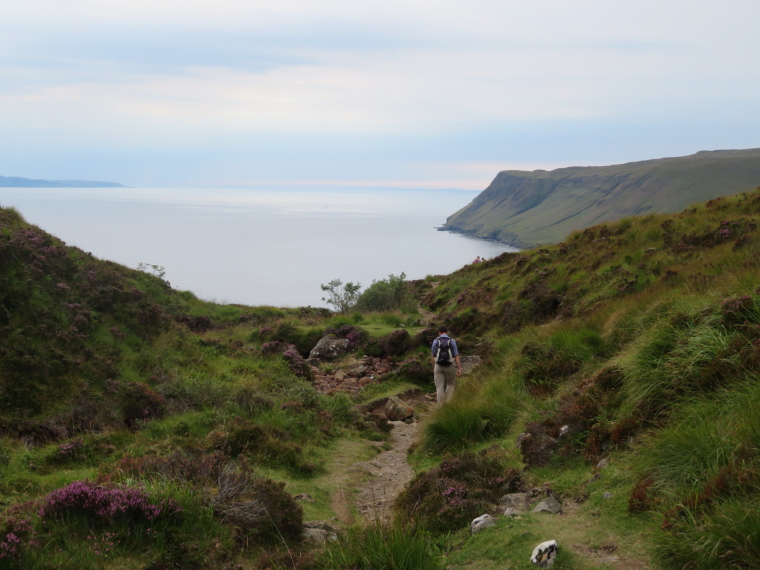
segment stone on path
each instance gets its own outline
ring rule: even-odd
[[[414,412],[413,408],[398,398],[396,397],[390,397],[385,406],[385,414],[389,421],[403,421],[413,416]]]

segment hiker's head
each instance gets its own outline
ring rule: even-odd
[[[448,331],[447,327],[445,325],[441,325],[438,329],[439,335],[447,333]]]

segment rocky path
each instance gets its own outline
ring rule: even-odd
[[[363,516],[366,522],[389,522],[392,517],[392,506],[395,499],[415,475],[407,460],[407,453],[415,438],[418,424],[398,421],[388,423],[394,426],[391,435],[391,449],[383,452],[371,461],[354,464],[351,468],[362,470],[372,475],[372,479],[360,487],[356,500],[356,507]]]

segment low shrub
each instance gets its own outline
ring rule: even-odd
[[[65,487],[52,492],[44,500],[38,512],[40,519],[51,519],[70,516],[81,516],[90,520],[101,520],[111,522],[118,520],[141,521],[151,521],[160,517],[170,516],[180,511],[179,505],[170,500],[155,504],[142,490],[126,487],[122,488],[105,486],[86,481],[75,481]]]
[[[139,478],[143,479],[155,476],[185,482],[199,482],[206,483],[216,481],[229,457],[220,451],[206,452],[198,450],[192,450],[182,451],[178,450],[166,455],[148,455],[140,457],[124,457],[115,464],[102,467],[98,478],[98,482],[108,482],[128,478]]]
[[[418,475],[396,501],[396,507],[404,521],[411,525],[439,533],[455,531],[465,527],[476,517],[490,510],[504,494],[517,491],[521,484],[520,474],[514,469],[505,468],[507,457],[504,451],[495,446],[477,453],[468,453],[445,457],[440,466]]]
[[[284,489],[284,483],[254,477],[250,471],[239,466],[229,465],[220,475],[218,482],[218,491],[213,500],[214,510],[223,522],[235,524],[244,536],[266,543],[277,542],[283,540],[300,541],[302,532],[303,508]]]
[[[144,421],[161,417],[164,413],[167,401],[165,397],[151,389],[148,385],[138,382],[130,382],[120,386],[119,395],[120,402],[119,406],[126,424],[132,428],[136,427],[138,421]]]
[[[229,425],[226,432],[217,432],[212,435],[212,442],[216,449],[231,457],[246,456],[265,464],[280,465],[302,473],[312,473],[318,467],[305,459],[302,448],[296,443],[292,441],[289,435],[285,432],[267,424],[256,424],[246,420],[238,418]]]

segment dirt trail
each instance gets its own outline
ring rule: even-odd
[[[356,507],[367,522],[379,521],[384,522],[389,522],[391,518],[392,506],[395,499],[415,475],[407,460],[407,453],[415,438],[417,427],[417,422],[408,424],[404,422],[390,422],[394,427],[391,433],[391,449],[383,452],[370,461],[354,464],[351,469],[360,470],[372,475],[372,479],[358,488],[358,493],[356,499]]]

